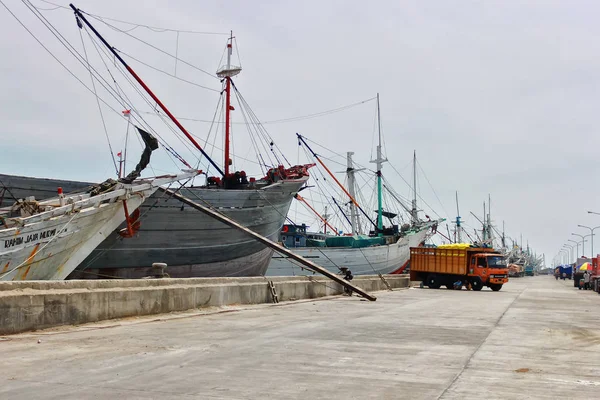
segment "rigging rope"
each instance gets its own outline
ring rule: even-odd
[[[437,199],[440,204],[442,208],[442,209],[446,215],[450,215],[446,210],[443,205],[443,204],[440,199],[435,190],[431,184],[425,172],[417,158],[417,162],[416,162],[420,169],[422,173]]]
[[[94,94],[94,91],[88,86],[78,77],[63,63],[41,42],[39,38],[32,33],[27,27],[6,5],[2,0],[0,2],[15,19],[38,43],[57,62],[74,78],[86,89],[91,93]],[[67,48],[77,60],[81,62],[77,57],[61,40],[38,16],[38,19],[56,36],[60,43]],[[116,114],[120,114],[120,112],[116,110],[106,101],[100,97],[100,101],[106,106],[110,109]],[[28,7],[29,7],[24,1],[22,2]],[[37,16],[37,14],[33,13]]]
[[[286,118],[282,119],[265,122],[262,124],[273,123],[294,122],[302,120],[314,118],[323,116],[335,113],[346,110],[353,107],[361,105],[376,99],[376,96],[359,102],[340,107],[320,112],[306,115],[302,116]]]
[[[42,23],[73,56],[79,62],[89,71],[93,72],[94,76],[100,85],[124,108],[133,108],[132,106],[125,103],[122,96],[115,90],[113,90],[109,83],[99,73],[95,68],[88,63],[84,61],[84,58],[58,30],[42,15],[36,9],[29,0],[22,0],[22,2]],[[122,118],[126,118],[121,112],[116,110],[106,101],[97,95],[96,91],[90,88],[63,63],[40,41],[4,3],[0,2],[9,12],[22,26],[47,52],[83,86],[114,113]],[[161,137],[151,127],[145,126],[148,130],[154,132],[156,136]],[[137,116],[132,116],[140,123]],[[163,144],[168,150],[168,145]]]
[[[282,123],[291,122],[299,118],[303,120],[306,119],[316,118],[327,115],[346,110],[355,106],[361,105],[365,102],[371,101],[374,99],[368,99],[361,102],[352,104],[335,109],[321,112],[309,115],[288,118],[275,120],[271,120],[259,122],[251,123],[258,125],[265,125]],[[176,117],[181,120],[185,120],[194,122],[213,123],[213,121],[204,119],[187,117]],[[245,124],[247,123],[235,122],[230,122],[233,124]],[[317,145],[318,144],[312,141],[311,142]],[[128,54],[118,50],[124,54]],[[338,155],[338,153],[333,153]]]
[[[234,83],[232,81],[232,86],[241,105],[247,109],[249,114],[253,119],[256,123],[257,132],[261,133],[264,139],[268,141],[271,147],[271,151],[275,157],[278,164],[282,164],[277,156],[277,154],[273,149],[273,145],[275,148],[287,163],[290,167],[292,165],[287,159],[284,154],[275,142],[274,140],[268,132],[260,122],[260,119],[256,115],[250,106],[242,95],[239,91]]]
[[[171,155],[185,165],[189,167],[189,165],[182,156],[178,154],[176,150],[166,142],[158,132],[145,120],[129,98],[114,78],[102,56],[103,53],[107,58],[111,58],[104,46],[100,45],[95,38],[87,31],[87,27],[85,27],[88,34],[114,83],[116,88],[115,92],[121,101],[125,103],[124,98],[127,100],[127,107],[135,113],[144,124],[142,124],[147,130],[152,132],[155,136],[159,138],[162,145]],[[142,91],[120,64],[115,64],[115,67],[129,83],[134,90],[146,103],[152,107],[154,106],[146,93]],[[170,120],[166,120],[164,116],[156,109],[155,115],[157,115],[166,126],[185,147],[197,158],[195,154],[195,150],[183,136],[171,125]],[[123,94],[119,93],[119,88]],[[176,167],[178,165],[174,163]]]
[[[56,10],[60,8],[66,8],[57,4],[54,8],[48,8],[36,7],[36,9],[43,11],[52,11]],[[44,0],[40,0],[42,1]]]
[[[408,183],[405,179],[396,169],[392,163],[388,164],[390,165],[395,173],[406,183],[408,187],[412,189],[412,185]],[[442,217],[417,193],[417,197],[428,207],[429,207],[432,212],[440,218]]]
[[[119,172],[112,147],[106,124],[96,89],[95,82],[91,69],[87,68],[90,74],[90,78],[92,82],[92,86],[96,100],[98,109],[107,141],[112,160],[115,168],[116,175],[119,176]],[[78,29],[85,57],[86,63],[89,65],[88,57],[81,29]],[[78,26],[81,24],[78,18],[77,19]]]
[[[205,86],[185,79],[153,66],[135,57],[128,53],[118,49],[115,49],[118,53],[123,54],[135,61],[143,65],[156,71],[188,84],[201,88],[211,91],[219,93],[220,91],[216,89]]]
[[[142,24],[135,23],[117,19],[102,16],[86,13],[86,14],[96,18],[100,18],[111,21],[116,22],[122,23],[134,26],[130,31],[136,28],[140,27],[148,29],[158,33],[165,32],[187,33],[190,34],[216,35],[229,35],[229,33],[223,32],[211,32],[203,31],[183,30],[168,28],[158,27]]]
[[[83,13],[89,16],[106,25],[112,29],[122,33],[166,55],[174,59],[177,59],[174,55],[137,37],[113,25],[108,23],[101,17],[84,12],[80,10]],[[205,74],[209,76],[214,79],[220,79],[213,74],[209,72],[194,65],[178,57],[179,62],[180,62]]]

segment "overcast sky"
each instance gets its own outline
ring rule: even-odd
[[[598,144],[596,113],[600,65],[600,25],[596,24],[600,5],[594,1],[251,1],[80,1],[75,4],[89,13],[153,26],[182,30],[224,33],[234,30],[244,70],[235,83],[263,122],[315,113],[370,99],[380,92],[385,151],[390,162],[408,178],[413,149],[426,176],[419,177],[419,193],[438,214],[451,220],[456,216],[455,191],[459,191],[460,211],[470,231],[480,226],[470,213],[483,214],[483,202],[491,194],[493,220],[500,229],[505,221],[507,235],[528,241],[535,251],[545,254],[548,265],[572,233],[586,233],[577,224],[600,226],[600,216],[586,214],[587,209],[600,212],[600,189],[596,182]],[[0,173],[94,181],[115,175],[95,98],[65,70],[0,6],[0,83],[0,132],[3,139]],[[291,123],[266,124],[270,133],[292,162],[299,161],[296,131],[339,153],[354,151],[357,162],[366,165],[373,153],[375,103],[371,101],[346,111]],[[176,81],[128,59],[176,115],[211,121],[218,100],[219,80],[178,63],[177,76],[217,90],[211,91]],[[179,33],[179,57],[211,73],[218,68],[227,36]],[[19,0],[2,0],[66,65],[89,86],[90,77]],[[175,61],[100,23],[95,23],[116,48],[174,74]],[[73,14],[63,9],[42,11],[44,16],[79,50],[83,49]],[[176,53],[176,33],[137,28],[129,32],[171,53]],[[121,147],[127,123],[106,109],[104,113],[114,153]],[[238,156],[251,157],[249,140],[241,135],[241,125],[234,125],[234,148]],[[207,138],[208,123],[185,121],[185,125],[200,138]],[[386,165],[383,170],[403,196],[410,190]],[[100,70],[104,68],[89,40],[84,33],[89,59]],[[180,167],[156,157],[156,172],[173,172]],[[39,0],[31,0],[36,7],[51,9],[55,7]],[[215,149],[214,158],[222,164],[222,155]],[[252,170],[251,166],[238,161],[237,167]],[[132,25],[113,23],[121,29],[131,29]],[[149,107],[141,102],[138,109],[149,111]],[[600,248],[600,237],[596,237],[596,253]],[[243,122],[239,111],[233,121]],[[190,153],[179,147],[186,158]]]

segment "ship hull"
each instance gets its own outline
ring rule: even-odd
[[[0,174],[0,207],[11,206],[16,199],[22,199],[30,196],[34,196],[36,200],[43,200],[57,196],[57,188],[61,187],[65,193],[76,192],[92,185],[92,183],[53,179],[26,177]]]
[[[125,220],[122,201],[99,204],[95,207],[88,207],[74,213],[70,213],[55,217],[50,216],[46,219],[16,228],[4,229],[0,232],[0,280],[8,281],[13,280],[63,280],[109,235]],[[128,210],[135,210],[146,199],[141,193],[126,200]],[[156,188],[146,191],[150,195]]]
[[[141,217],[141,227],[134,237],[123,239],[116,233],[111,233],[67,279],[138,278],[149,276],[152,263],[164,263],[168,265],[166,271],[171,277],[201,277],[256,276],[265,275],[273,251],[243,233],[227,226],[175,199],[167,199],[165,194],[157,192],[140,207]],[[198,188],[184,188],[178,193],[200,203],[210,205],[237,222],[276,242],[294,195],[309,177],[304,177],[300,179],[281,181],[262,189],[248,190],[233,190]],[[37,198],[56,193],[56,186],[63,186],[63,190],[69,191],[84,187],[87,183],[4,176],[0,175],[0,179],[18,198],[33,195]]]
[[[295,253],[310,260],[334,273],[340,273],[339,267],[347,267],[355,275],[387,274],[392,273],[405,265],[410,260],[410,247],[416,247],[425,241],[430,232],[429,226],[420,230],[408,233],[393,244],[360,248],[339,248],[317,247],[295,248],[290,249]],[[266,275],[273,276],[313,275],[313,272],[299,267],[288,258],[274,253]]]

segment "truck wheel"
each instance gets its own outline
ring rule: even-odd
[[[471,279],[471,285],[473,290],[476,291],[480,291],[483,287],[483,285],[481,279],[478,277]]]
[[[429,276],[427,282],[429,288],[434,289],[438,289],[442,286],[435,275],[431,275],[433,276]]]
[[[488,286],[494,291],[500,291],[502,287],[502,284],[492,284]]]

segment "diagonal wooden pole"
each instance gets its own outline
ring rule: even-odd
[[[300,263],[312,271],[317,272],[323,275],[371,301],[375,301],[376,297],[353,285],[339,276],[316,264],[294,253],[286,248],[255,232],[243,226],[222,214],[195,202],[171,190],[160,187],[159,189],[175,199],[179,200],[188,205],[233,228],[243,232],[261,243],[290,258]]]

